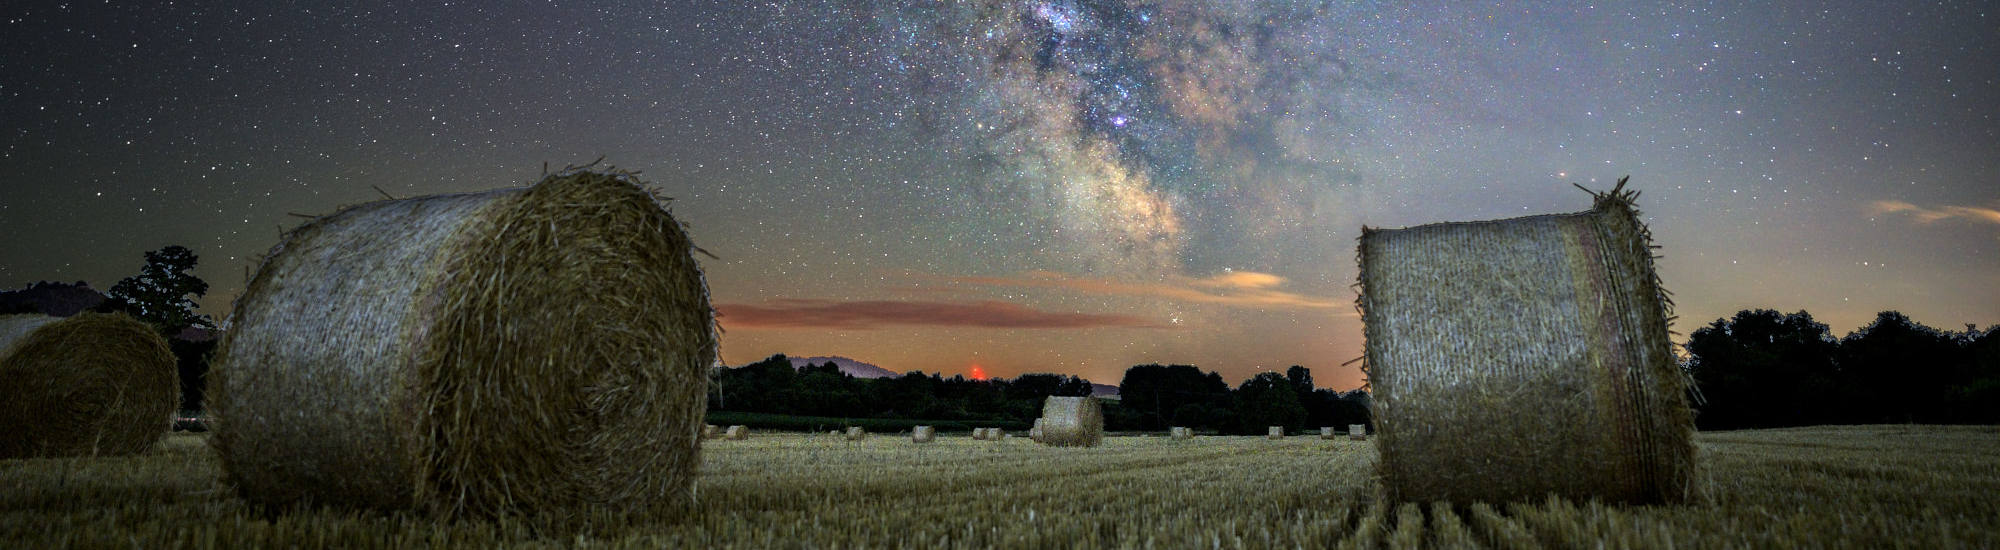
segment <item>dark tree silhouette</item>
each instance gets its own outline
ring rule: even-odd
[[[164,334],[172,334],[190,326],[210,329],[214,328],[213,320],[195,311],[196,303],[187,296],[204,296],[209,287],[207,283],[190,273],[199,259],[189,248],[174,245],[146,253],[147,262],[138,275],[122,279],[109,290],[107,304],[153,325]]]
[[[1307,412],[1299,402],[1292,382],[1284,376],[1274,372],[1264,372],[1246,380],[1233,394],[1235,419],[1233,432],[1241,434],[1262,434],[1270,426],[1282,426],[1288,431],[1296,431],[1303,428]]]
[[[1842,339],[1839,348],[1839,360],[1849,388],[1858,392],[1866,392],[1879,400],[1880,406],[1863,410],[1863,416],[1852,420],[1863,422],[1947,422],[1952,388],[1971,381],[1957,379],[1955,365],[1964,362],[1959,347],[1950,336],[1935,329],[1913,322],[1899,311],[1880,312],[1873,322]]]
[[[1214,422],[1229,406],[1229,388],[1216,373],[1202,371],[1194,366],[1149,364],[1131,367],[1125,373],[1119,385],[1121,405],[1143,421],[1136,429],[1159,430],[1171,425],[1222,427]]]
[[[1729,320],[1720,319],[1690,335],[1687,347],[1693,377],[1699,389],[1697,425],[1705,429],[1721,429],[1799,425],[1819,421],[1838,408],[1841,393],[1833,356],[1838,346],[1825,325],[1817,322],[1805,311],[1787,314],[1767,309],[1741,311]]]

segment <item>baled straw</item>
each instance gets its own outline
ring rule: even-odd
[[[1275,440],[1286,438],[1286,433],[1285,428],[1281,426],[1269,426],[1267,432],[1267,438]]]
[[[1187,440],[1192,439],[1193,435],[1191,428],[1187,427],[1170,427],[1170,435],[1173,440]]]
[[[749,433],[746,425],[731,425],[724,433],[723,438],[727,440],[734,440],[739,441],[748,439]]]
[[[850,441],[859,441],[865,439],[867,435],[866,429],[856,426],[846,428],[845,438]]]
[[[699,461],[708,369],[715,363],[717,342],[706,287],[681,224],[630,174],[565,170],[530,187],[374,202],[324,216],[288,233],[264,262],[235,306],[235,325],[220,345],[214,374],[216,415],[222,419],[215,441],[227,477],[243,497],[259,505],[282,506],[305,502],[386,509],[414,508],[443,518],[521,516],[554,528],[578,527],[600,509],[614,518],[684,510]]]
[[[720,436],[722,429],[716,425],[712,424],[705,424],[702,429],[701,435],[701,439],[715,439]]]
[[[1078,396],[1052,396],[1046,398],[1042,415],[1043,421],[1042,426],[1041,443],[1054,446],[1069,446],[1094,447],[1103,441],[1104,421],[1100,403],[1095,398]]]
[[[1029,432],[1028,436],[1032,441],[1041,442],[1043,438],[1043,425],[1046,419],[1042,418],[1036,418]]]
[[[1695,480],[1691,414],[1685,401],[1686,382],[1672,355],[1668,329],[1670,303],[1656,278],[1648,233],[1621,178],[1617,188],[1594,195],[1591,211],[1483,222],[1436,224],[1397,230],[1364,229],[1359,248],[1367,372],[1373,393],[1379,476],[1392,502],[1534,501],[1549,496],[1633,503],[1682,502],[1691,497]]]
[[[1348,435],[1351,440],[1367,440],[1366,425],[1364,424],[1350,424],[1348,430]]]
[[[915,443],[930,443],[934,441],[936,437],[936,432],[934,427],[921,425],[913,427],[912,434],[912,441]]]
[[[7,381],[0,412],[13,425],[0,432],[0,459],[12,458],[135,454],[148,451],[171,426],[180,397],[177,361],[163,338],[149,326],[123,314],[83,313],[65,319],[32,313],[0,316],[0,380]]]
[[[1326,426],[1320,428],[1320,438],[1324,440],[1332,440],[1337,438],[1337,433],[1335,427]]]
[[[972,432],[972,438],[975,440],[987,440],[988,438],[989,428],[980,427],[978,428],[974,428]]]

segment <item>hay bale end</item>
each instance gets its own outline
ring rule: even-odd
[[[128,455],[147,451],[171,428],[181,396],[177,361],[165,340],[150,326],[121,313],[85,313],[65,318],[34,314],[0,315],[0,378],[8,382],[0,412],[15,424],[0,433],[0,458]]]
[[[1094,447],[1101,443],[1104,433],[1104,419],[1100,403],[1095,398],[1084,396],[1049,396],[1045,401],[1042,417],[1040,442],[1047,445],[1069,447]]]
[[[630,173],[568,169],[521,188],[379,201],[347,208],[291,230],[265,259],[235,305],[233,326],[219,347],[211,380],[213,411],[221,419],[213,440],[229,483],[253,504],[282,507],[305,503],[379,509],[413,509],[442,518],[520,517],[532,524],[559,529],[685,509],[700,460],[709,369],[717,360],[717,339],[707,290],[688,236],[658,198]]]
[[[1590,211],[1480,222],[1446,223],[1391,230],[1365,228],[1359,240],[1360,298],[1365,338],[1365,370],[1373,395],[1379,478],[1391,502],[1529,502],[1549,496],[1627,503],[1685,502],[1695,494],[1695,456],[1686,380],[1675,362],[1668,334],[1671,304],[1657,279],[1650,236],[1622,179],[1610,192],[1594,192]]]

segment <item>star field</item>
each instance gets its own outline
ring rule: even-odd
[[[1748,308],[1807,309],[1843,334],[1889,308],[1941,329],[2000,321],[2000,78],[1995,10],[1982,2],[1741,6],[1729,3],[1628,4],[976,0],[964,2],[646,2],[328,6],[297,1],[241,6],[25,1],[0,9],[0,287],[84,279],[100,290],[137,271],[144,251],[181,243],[201,253],[207,312],[225,314],[248,269],[298,217],[380,198],[523,185],[552,167],[604,158],[657,184],[699,244],[724,328],[724,360],[737,365],[774,353],[849,356],[897,370],[1073,373],[1110,384],[1132,363],[1189,362],[1236,380],[1299,363],[1334,388],[1359,385],[1360,325],[1353,311],[1354,241],[1363,225],[1389,227],[1582,210],[1589,202],[1570,182],[1600,189],[1628,173],[1665,256],[1659,265],[1686,327]]]

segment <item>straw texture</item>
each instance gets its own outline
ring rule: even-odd
[[[1332,440],[1337,438],[1337,430],[1333,427],[1320,427],[1320,438],[1324,440]]]
[[[1192,439],[1193,435],[1191,428],[1185,427],[1170,427],[1170,437],[1175,440],[1188,440]]]
[[[1366,425],[1364,424],[1350,424],[1348,430],[1348,435],[1351,440],[1367,440]]]
[[[735,441],[748,440],[749,434],[747,426],[741,425],[732,425],[723,434],[723,439]]]
[[[0,432],[0,459],[12,458],[135,454],[149,450],[170,427],[181,396],[176,359],[163,338],[148,325],[122,314],[82,313],[67,319],[34,314],[0,316],[0,380],[6,380],[0,395],[0,413],[13,425]]]
[[[1053,446],[1064,446],[1093,447],[1101,443],[1104,431],[1104,420],[1101,406],[1095,398],[1075,396],[1051,396],[1046,398],[1042,415],[1040,443]]]
[[[1269,426],[1267,430],[1267,438],[1275,440],[1280,439],[1284,439],[1286,436],[1286,430],[1281,426]]]
[[[912,431],[912,441],[915,443],[930,443],[934,441],[936,437],[936,432],[934,426],[915,426]]]
[[[850,441],[859,441],[865,439],[867,435],[866,429],[856,426],[854,427],[847,427],[845,434],[845,438]]]
[[[1691,415],[1684,400],[1686,382],[1671,356],[1667,327],[1670,304],[1656,279],[1648,234],[1622,181],[1611,192],[1595,193],[1591,211],[1484,222],[1436,224],[1397,230],[1364,229],[1360,242],[1360,299],[1366,338],[1366,370],[1373,393],[1379,476],[1390,499],[1403,502],[1535,501],[1548,495],[1631,503],[1680,502],[1692,495],[1694,460]]]
[[[698,465],[708,369],[716,362],[716,337],[704,282],[681,226],[631,174],[570,170],[547,177],[532,187],[375,202],[346,209],[295,229],[269,254],[238,302],[213,375],[215,414],[222,419],[215,440],[227,477],[247,500],[270,507],[312,503],[387,509],[413,508],[446,518],[522,516],[541,526],[574,527],[594,514],[647,515],[685,507]]]

